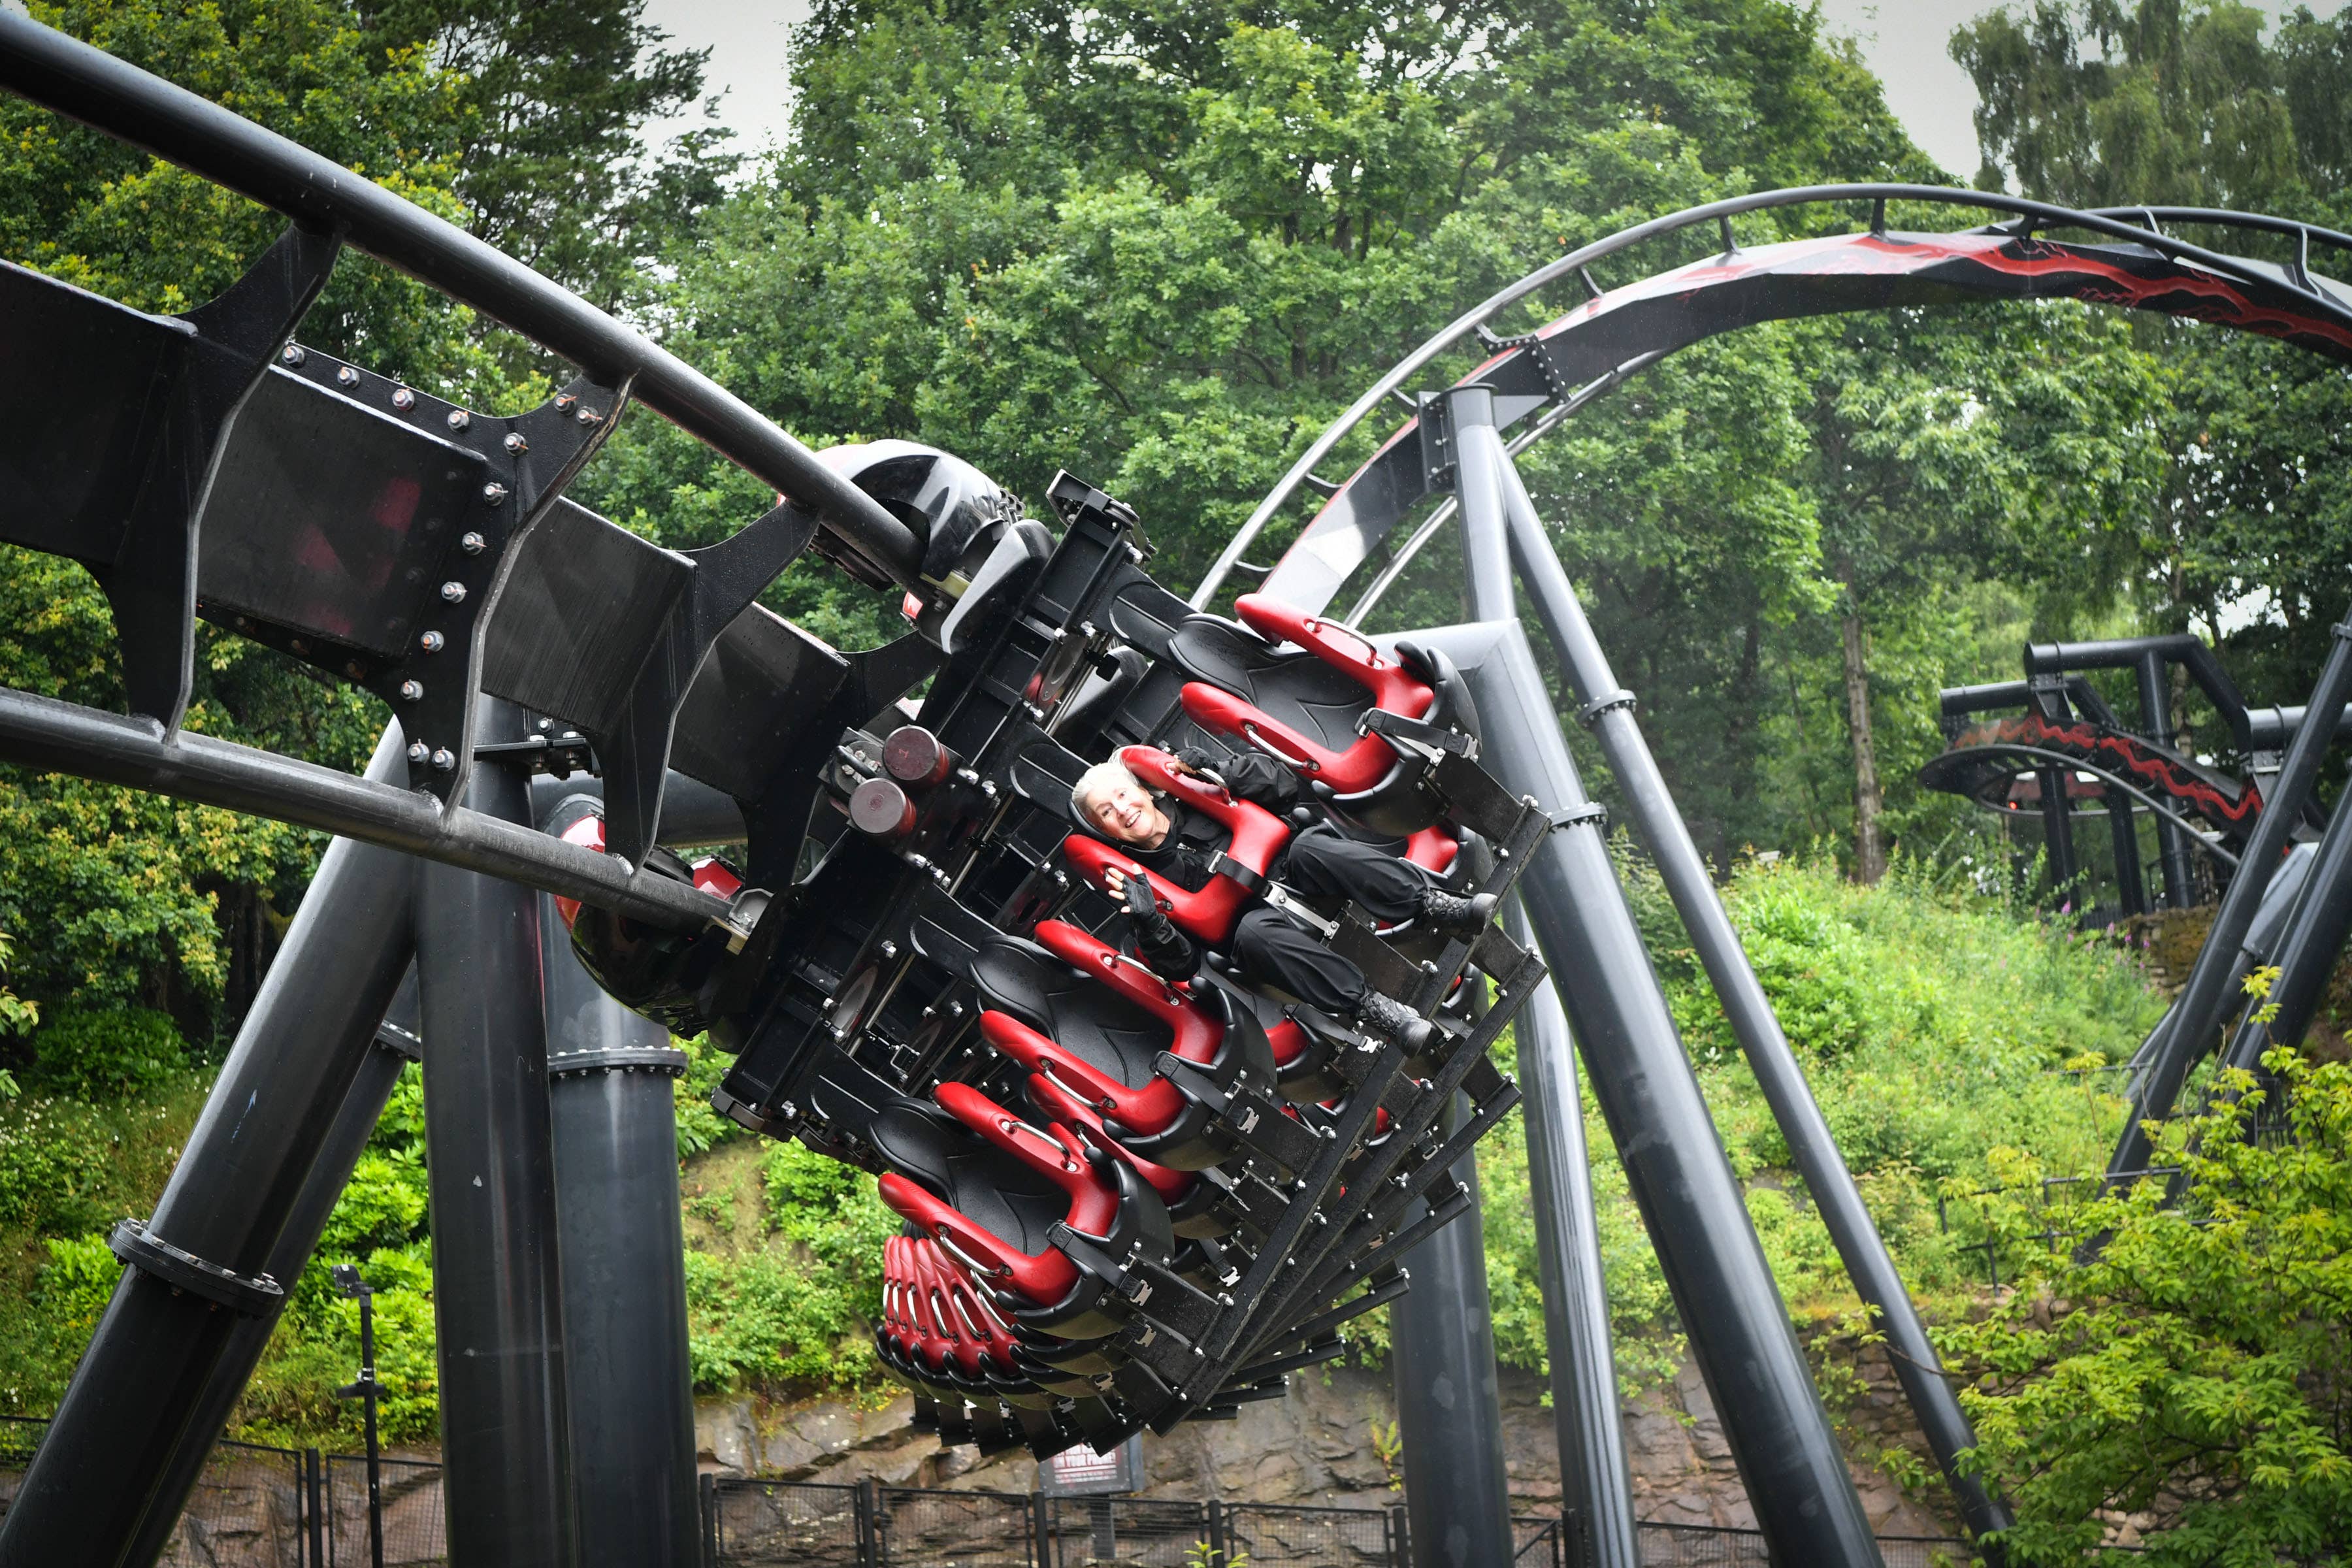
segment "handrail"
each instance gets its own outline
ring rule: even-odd
[[[918,582],[923,543],[913,531],[773,422],[671,353],[510,257],[365,178],[216,104],[23,16],[0,7],[0,87],[153,153],[313,228],[334,231],[347,243],[539,342],[609,385],[634,374],[633,397],[766,483],[814,510],[836,542],[878,573],[909,587]]]
[[[2279,280],[2264,265],[2219,253],[2105,216],[1995,193],[1917,184],[1869,183],[1793,187],[1718,200],[1634,225],[1545,264],[1463,313],[1391,367],[1318,436],[1229,541],[1189,601],[1195,610],[1207,606],[1241,555],[1309,474],[1378,405],[1433,360],[1496,314],[1559,279],[1649,239],[1708,222],[1727,223],[1732,216],[1784,206],[1843,201],[1917,201],[2003,212],[2040,221],[2026,227],[2075,226],[2135,243],[2238,280],[2275,287]],[[2297,287],[2321,309],[2352,327],[2352,306],[2306,282]]]

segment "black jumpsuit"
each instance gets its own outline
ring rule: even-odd
[[[1328,823],[1318,823],[1295,834],[1268,873],[1286,888],[1312,896],[1352,899],[1383,923],[1412,919],[1420,913],[1423,893],[1438,883],[1433,873],[1374,845],[1349,837]],[[1320,937],[1269,904],[1255,902],[1242,913],[1230,943],[1230,954],[1244,980],[1272,986],[1318,1010],[1343,1017],[1353,1016],[1370,989],[1360,970],[1326,946]],[[1150,850],[1122,844],[1120,848],[1160,877],[1191,891],[1207,885],[1213,858],[1232,837],[1221,822],[1165,797],[1160,803],[1172,826],[1160,846]],[[1188,748],[1181,759],[1221,775],[1232,794],[1281,816],[1298,799],[1297,781],[1285,767],[1260,753],[1221,757]]]

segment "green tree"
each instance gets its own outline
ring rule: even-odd
[[[2266,37],[2264,13],[2242,4],[2039,0],[2028,16],[1994,10],[1955,33],[1951,52],[1973,75],[1982,103],[1976,115],[1987,186],[2009,182],[2027,195],[2084,205],[2145,203],[2239,206],[2343,226],[2347,104],[2352,104],[2352,15],[2321,19],[2299,5]],[[2294,701],[2307,686],[2352,590],[2352,519],[2338,460],[2352,391],[2344,367],[2265,342],[2192,322],[2147,322],[2137,329],[2142,343],[2175,367],[2177,392],[2158,423],[2170,472],[2158,504],[2122,521],[2136,537],[2131,582],[2143,615],[2161,631],[2202,626],[2257,701]],[[2189,226],[2188,236],[2223,249],[2286,261],[2287,242]],[[2224,636],[2224,609],[2252,609],[2253,624]],[[2341,271],[2344,258],[2318,247],[2311,258],[2318,269]],[[2176,694],[2178,721],[2198,716],[2184,685]],[[2200,731],[2208,748],[2228,743],[2210,721]]]
[[[2265,1058],[2284,1090],[2284,1133],[2250,1140],[2247,1124],[2266,1099],[2252,1074],[2234,1074],[2243,1095],[2162,1129],[2158,1163],[2184,1166],[2186,1194],[2176,1205],[2157,1181],[2094,1199],[2065,1218],[2056,1246],[2014,1245],[2007,1265],[2018,1282],[1982,1320],[1948,1330],[1949,1345],[1977,1381],[1962,1392],[1979,1439],[1976,1460],[2017,1506],[2021,1522],[2009,1538],[2016,1559],[2036,1564],[2090,1563],[2129,1523],[2148,1564],[2337,1563],[2352,1531],[2352,1069],[2340,1063],[2314,1066],[2282,1049]],[[2099,1234],[2112,1238],[2092,1261],[2075,1262],[2069,1236]],[[2032,1237],[2049,1222],[2019,1208],[2009,1229]],[[2039,1173],[2014,1159],[1999,1167],[2011,1186]]]

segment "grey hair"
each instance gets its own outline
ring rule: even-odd
[[[1095,795],[1126,785],[1140,789],[1145,787],[1123,763],[1112,758],[1087,767],[1074,786],[1071,795],[1072,811],[1081,822],[1091,821],[1087,801]]]

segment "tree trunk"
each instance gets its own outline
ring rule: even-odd
[[[1842,618],[1843,676],[1855,778],[1856,878],[1865,885],[1874,885],[1885,874],[1886,859],[1881,827],[1882,796],[1870,715],[1865,634],[1857,610],[1849,595],[1847,612]]]

